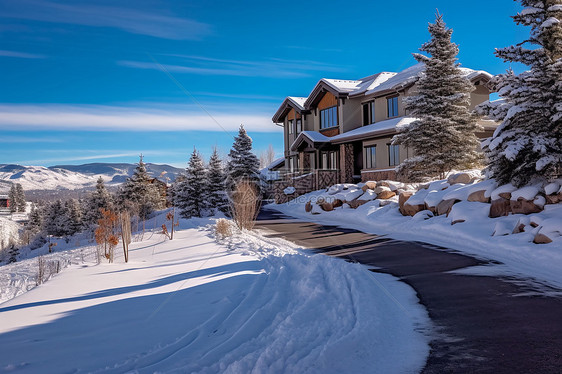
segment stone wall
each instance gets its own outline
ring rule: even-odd
[[[396,173],[394,169],[390,169],[392,170],[382,170],[376,171],[376,170],[364,172],[361,173],[361,178],[362,182],[370,181],[391,180],[396,180]]]

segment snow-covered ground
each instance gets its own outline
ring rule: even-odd
[[[286,373],[415,373],[422,369],[429,351],[428,338],[421,332],[429,327],[429,320],[412,289],[388,275],[372,273],[363,266],[320,255],[310,255],[279,239],[266,238],[257,233],[238,234],[217,243],[209,226],[200,226],[212,220],[182,221],[174,239],[168,242],[161,234],[145,235],[145,240],[132,244],[129,263],[124,263],[118,250],[115,263],[96,265],[88,255],[95,249],[86,246],[69,251],[65,258],[73,264],[47,282],[0,305],[0,371],[24,373],[77,372]],[[0,274],[6,275],[18,269],[32,276],[37,257],[0,267]]]
[[[433,216],[428,210],[421,211],[413,217],[402,215],[398,209],[398,196],[385,200],[377,200],[372,191],[367,190],[368,197],[360,196],[363,192],[360,188],[357,194],[348,198],[371,199],[356,209],[351,209],[346,203],[332,211],[323,211],[319,205],[313,204],[311,213],[305,212],[305,204],[310,201],[314,202],[321,198],[332,198],[341,196],[329,194],[324,190],[309,193],[284,204],[271,204],[267,208],[275,209],[293,217],[324,224],[337,225],[379,235],[387,235],[397,239],[427,242],[461,251],[484,258],[500,261],[506,265],[502,271],[507,271],[536,279],[558,287],[562,286],[562,236],[554,237],[553,242],[548,244],[533,244],[533,238],[540,227],[535,229],[527,224],[531,217],[540,222],[550,222],[560,227],[556,229],[562,233],[562,203],[545,205],[544,211],[528,216],[521,214],[512,214],[503,217],[489,218],[490,204],[476,202],[462,201],[454,205],[450,215]],[[439,203],[445,194],[450,193],[449,198],[467,199],[459,195],[465,194],[471,185],[455,185],[448,189],[441,191],[440,182],[434,182],[435,189],[421,190],[407,201],[413,204],[423,203],[433,199]],[[516,234],[510,233],[521,222],[527,222],[526,231]],[[345,194],[351,194],[359,188],[354,185],[348,185],[349,189]],[[460,222],[453,225],[456,220]]]
[[[4,248],[8,247],[12,241],[17,243],[18,237],[18,231],[20,228],[19,224],[9,219],[0,216],[0,252]],[[0,253],[0,262],[2,259],[2,253]]]

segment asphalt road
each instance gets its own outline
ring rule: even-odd
[[[430,334],[432,338],[430,355],[422,373],[562,373],[562,290],[549,287],[533,281],[515,276],[484,276],[451,273],[452,271],[480,265],[489,265],[497,263],[479,259],[444,248],[418,242],[406,242],[364,233],[359,231],[301,221],[270,210],[262,210],[258,218],[257,228],[269,230],[269,236],[281,237],[313,251],[377,267],[374,271],[392,274],[412,287],[427,310],[434,326]]]

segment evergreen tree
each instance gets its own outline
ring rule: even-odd
[[[552,180],[562,175],[562,0],[519,0],[525,9],[512,18],[517,24],[530,27],[531,31],[530,38],[524,42],[514,46],[496,50],[495,55],[507,62],[516,62],[528,65],[530,69],[517,75],[511,70],[493,78],[492,83],[504,100],[498,102],[486,103],[480,106],[478,110],[501,123],[492,136],[484,145],[489,164],[487,170],[487,175],[501,183],[512,183],[517,186],[539,181]],[[525,47],[525,42],[533,48]]]
[[[174,203],[180,210],[180,215],[185,218],[200,217],[204,214],[208,204],[207,200],[208,194],[207,192],[208,188],[207,174],[203,160],[199,153],[194,149],[185,172],[184,178],[179,181],[174,188]]]
[[[223,167],[223,164],[215,147],[209,160],[208,177],[208,197],[209,207],[219,212],[227,213],[229,209],[229,204],[226,192],[226,174]]]
[[[45,230],[48,235],[52,235],[58,237],[62,237],[71,234],[70,213],[65,204],[64,205],[60,199],[48,205],[46,212],[45,219]]]
[[[101,209],[109,210],[113,209],[112,199],[109,193],[106,188],[103,180],[101,176],[97,180],[96,186],[96,190],[88,196],[88,198],[85,203],[85,207],[83,217],[83,224],[89,226],[97,225],[98,220],[102,218]]]
[[[414,156],[404,161],[397,169],[399,177],[412,181],[418,181],[424,178],[437,176],[444,178],[446,173],[454,169],[473,167],[480,158],[478,151],[479,141],[474,132],[481,129],[477,123],[477,117],[469,111],[470,94],[475,88],[464,75],[457,62],[458,46],[451,42],[452,29],[446,27],[441,15],[437,14],[436,22],[428,27],[432,40],[423,44],[420,50],[430,55],[414,54],[416,60],[426,66],[417,83],[418,93],[403,100],[410,116],[418,119],[401,129],[399,134],[394,137],[393,142],[413,149]]]
[[[18,212],[25,212],[26,208],[26,199],[24,191],[22,185],[19,183],[17,183],[15,192],[17,209]]]
[[[9,209],[11,213],[13,213],[17,211],[17,195],[16,188],[15,184],[12,184],[10,188],[9,195],[8,194],[9,205]]]
[[[31,234],[32,237],[42,231],[43,227],[43,218],[41,210],[35,207],[35,205],[32,205],[31,210],[29,217],[29,219],[26,225],[26,230],[28,230]]]
[[[142,156],[141,155],[139,163],[132,177],[128,179],[120,191],[120,202],[122,207],[127,208],[132,208],[142,219],[146,219],[154,210],[163,208],[164,206],[158,187],[152,183],[152,178],[148,173]]]
[[[65,202],[65,210],[68,215],[68,226],[67,235],[72,235],[81,231],[83,226],[82,219],[82,214],[78,200],[74,199],[70,199]]]
[[[227,183],[229,188],[232,188],[236,182],[244,178],[254,179],[258,179],[259,175],[259,161],[256,155],[252,154],[252,139],[247,134],[242,124],[239,130],[239,135],[235,137],[235,141],[231,150],[229,153],[228,172],[228,178]]]

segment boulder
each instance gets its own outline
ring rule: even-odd
[[[499,197],[509,200],[511,199],[511,192],[502,192],[498,194]]]
[[[402,214],[408,216],[412,216],[412,217],[419,212],[425,210],[425,204],[413,205],[409,205],[407,202],[403,205],[402,210]]]
[[[309,213],[310,212],[312,211],[313,206],[311,202],[309,201],[308,201],[305,206],[305,212]]]
[[[380,200],[380,205],[378,206],[383,207],[391,204],[394,202],[391,200],[382,200],[381,202]]]
[[[341,207],[343,205],[343,201],[339,199],[335,199],[332,204],[333,208]]]
[[[365,183],[362,187],[362,189],[364,192],[368,190],[369,189],[374,190],[377,186],[377,182],[373,181],[367,181],[369,182],[365,182]]]
[[[413,192],[409,191],[407,192],[403,192],[399,194],[399,209],[400,213],[404,215],[408,215],[409,214],[405,214],[403,209],[404,205],[409,198],[415,193]]]
[[[556,204],[562,201],[562,194],[556,194],[554,195],[547,195],[545,196],[546,204]]]
[[[378,182],[378,186],[382,186],[391,188],[390,187],[390,183],[387,181],[383,181],[385,180]]]
[[[515,214],[527,214],[538,213],[544,209],[533,201],[527,200],[521,197],[516,200],[510,200],[510,207],[511,211]]]
[[[490,201],[490,197],[486,197],[485,194],[486,194],[486,190],[479,190],[473,192],[469,194],[467,200],[471,202],[476,202],[489,203]]]
[[[447,178],[447,182],[451,185],[457,184],[460,183],[465,184],[469,184],[473,182],[476,178],[468,173],[458,173],[451,175]]]
[[[377,199],[389,199],[397,195],[396,194],[396,193],[392,191],[383,191],[377,194]]]
[[[436,214],[439,215],[444,215],[444,214],[448,216],[454,204],[458,202],[460,200],[454,199],[450,199],[448,200],[443,200],[437,205],[436,210]]]
[[[547,244],[552,242],[552,239],[548,237],[548,236],[541,233],[537,233],[534,238],[533,241],[533,243],[538,244]]]
[[[346,203],[348,204],[350,208],[355,209],[362,205],[363,205],[368,202],[364,200],[353,200]]]
[[[377,195],[385,191],[391,191],[389,187],[385,186],[378,186],[373,190]]]
[[[320,204],[320,206],[322,210],[327,212],[332,211],[334,207],[333,206],[331,203],[323,202],[325,203]]]
[[[452,220],[451,225],[455,225],[456,224],[465,222],[465,220],[464,219],[460,219],[458,220],[453,221]]]
[[[509,200],[502,198],[498,198],[500,199],[493,200],[491,203],[489,217],[491,218],[495,218],[503,216],[507,216],[511,211],[511,209],[510,200]]]

